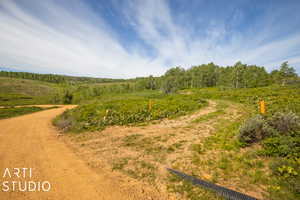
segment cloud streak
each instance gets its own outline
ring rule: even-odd
[[[259,21],[255,21],[245,29],[238,29],[239,25],[243,24],[247,18],[244,10],[238,6],[234,8],[234,12],[227,16],[227,20],[222,16],[211,17],[199,14],[193,19],[186,15],[175,16],[176,9],[172,8],[170,1],[151,0],[147,1],[135,0],[121,4],[117,2],[113,3],[110,11],[100,13],[87,1],[40,1],[36,0],[24,1],[2,0],[0,4],[0,22],[1,26],[0,37],[0,66],[13,68],[16,70],[46,73],[55,73],[101,77],[131,77],[152,75],[160,75],[170,67],[180,65],[184,67],[210,62],[214,62],[221,65],[231,65],[239,60],[251,64],[265,65],[269,71],[287,59],[300,72],[300,30],[290,28],[300,26],[300,21],[298,17],[289,26],[288,33],[273,23],[292,8],[288,8],[275,12],[271,10],[261,17]],[[112,24],[117,14],[122,20],[118,28]],[[199,11],[205,8],[207,1],[199,5]],[[132,37],[125,34],[125,28]],[[185,20],[190,26],[182,24]],[[104,15],[110,12],[110,18]],[[189,22],[194,19],[194,23]]]

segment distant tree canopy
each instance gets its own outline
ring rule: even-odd
[[[68,76],[64,75],[48,74],[43,74],[24,72],[18,72],[4,71],[0,71],[0,76],[3,77],[19,78],[26,79],[43,81],[55,83],[66,83],[66,82],[70,83],[74,82],[89,83],[100,83],[113,82],[117,82],[124,81],[124,79],[118,79],[102,78],[82,77]]]
[[[284,62],[281,66],[279,70],[275,70],[270,73],[267,72],[264,67],[253,65],[249,65],[238,62],[232,66],[223,67],[216,65],[213,63],[204,64],[197,66],[193,66],[186,70],[180,67],[175,67],[168,70],[163,76],[154,78],[152,77],[142,79],[146,83],[151,80],[152,85],[155,85],[155,89],[159,88],[166,93],[171,93],[181,89],[190,88],[218,87],[239,88],[250,88],[266,86],[274,83],[285,84],[291,82],[291,80],[295,81],[299,81],[299,77],[295,72],[294,68],[289,66],[287,62]]]
[[[298,80],[298,75],[296,73],[294,68],[289,66],[288,63],[289,62],[285,62],[283,63],[282,63],[279,69],[280,70],[273,70],[270,74],[271,78],[273,82],[278,83],[284,85],[290,82],[293,82]]]
[[[204,64],[197,66],[193,66],[186,70],[180,67],[175,67],[170,69],[163,75],[159,77],[153,77],[153,76],[130,79],[112,79],[100,78],[78,77],[58,75],[48,74],[39,74],[23,72],[14,72],[0,71],[0,76],[38,80],[57,83],[87,83],[122,82],[108,87],[106,90],[105,87],[84,89],[85,93],[81,94],[82,98],[89,96],[96,96],[108,91],[121,92],[137,91],[146,89],[153,90],[160,89],[165,93],[172,93],[180,89],[193,88],[215,87],[234,88],[251,88],[265,86],[275,83],[284,85],[295,82],[299,82],[299,78],[293,67],[289,66],[287,62],[282,63],[278,70],[274,70],[270,73],[267,72],[264,67],[253,65],[249,65],[238,62],[232,66],[222,67],[212,63]],[[65,96],[66,101],[73,101],[68,91]]]

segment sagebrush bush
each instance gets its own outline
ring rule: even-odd
[[[260,141],[265,138],[274,134],[275,132],[275,130],[270,126],[268,124],[264,118],[262,116],[258,115],[254,117],[247,120],[241,127],[239,131],[239,137],[240,141],[244,142],[248,144],[249,144]]]
[[[69,113],[70,111],[68,110],[63,113],[63,114],[58,117],[56,117],[53,121],[53,125],[57,126],[60,129],[64,131],[67,131],[73,126],[74,122],[74,118],[70,116],[69,117]]]
[[[268,118],[258,115],[254,117],[247,120],[241,127],[239,131],[239,140],[248,144],[260,141],[267,137],[274,136],[284,135],[288,136],[289,135],[293,136],[297,135],[300,131],[300,122],[299,118],[296,114],[292,112],[284,113],[280,112],[276,112],[275,114]],[[271,144],[272,142],[276,143],[277,139],[267,141]]]
[[[300,120],[298,116],[294,113],[292,112],[284,113],[280,112],[276,112],[271,118],[269,121],[269,124],[282,134],[289,135],[289,134],[299,130],[300,128]]]

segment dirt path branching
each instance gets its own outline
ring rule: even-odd
[[[25,167],[34,169],[35,179],[46,180],[52,183],[52,188],[50,192],[0,192],[1,199],[140,199],[221,199],[214,194],[205,190],[197,188],[171,175],[166,171],[167,167],[179,170],[256,197],[263,200],[266,189],[265,187],[267,180],[261,175],[267,173],[264,161],[257,157],[252,149],[241,149],[236,138],[236,129],[247,115],[247,110],[241,105],[224,101],[209,101],[209,105],[192,114],[174,119],[166,119],[139,126],[117,126],[109,127],[100,132],[61,135],[51,124],[51,120],[56,116],[72,106],[65,106],[28,115],[0,121],[0,171],[6,168]]]
[[[140,193],[136,188],[129,184],[116,181],[115,176],[109,171],[103,171],[103,173],[97,173],[91,169],[80,159],[59,139],[57,130],[52,125],[51,120],[66,109],[74,107],[72,106],[62,106],[61,108],[53,109],[8,119],[0,120],[0,180],[1,184],[0,197],[1,200],[15,200],[19,199],[26,200],[34,200],[47,199],[64,200],[68,199],[72,200],[77,199],[83,200],[100,199],[106,200],[135,199],[147,199],[147,196]],[[20,192],[18,184],[20,181],[24,190],[24,182],[28,183],[30,181],[38,182],[47,181],[51,183],[51,190],[47,192],[38,191],[32,192],[28,191]],[[7,175],[3,177],[4,172],[7,168],[11,171],[15,168],[32,168],[32,177],[18,177],[13,174],[11,178]],[[7,188],[2,186],[3,181],[9,181],[9,190],[5,192]],[[12,181],[17,181],[14,190]]]
[[[149,185],[169,198],[174,198],[181,199],[187,197],[192,200],[193,194],[196,200],[201,196],[205,199],[216,199],[218,197],[211,193],[204,190],[193,192],[193,187],[191,186],[180,188],[181,182],[168,174],[165,167],[171,167],[223,185],[228,187],[257,197],[262,198],[263,189],[257,187],[252,182],[253,188],[244,186],[253,180],[244,181],[245,184],[241,184],[243,172],[238,169],[236,174],[229,173],[230,168],[229,165],[234,165],[235,168],[242,165],[239,160],[236,162],[237,157],[243,158],[243,154],[238,145],[233,131],[242,121],[248,112],[240,105],[224,101],[209,101],[209,106],[198,111],[192,114],[174,119],[167,119],[152,123],[147,125],[134,127],[115,126],[107,128],[103,131],[83,134],[69,134],[64,138],[68,145],[94,169],[96,170],[100,168],[117,173],[120,177],[139,182],[143,184]],[[223,134],[226,131],[231,134]]]

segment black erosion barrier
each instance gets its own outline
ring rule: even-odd
[[[255,198],[236,191],[220,186],[197,178],[183,173],[169,168],[167,168],[168,171],[180,177],[193,183],[194,185],[203,187],[204,188],[210,189],[214,191],[218,194],[230,200],[259,200]]]

